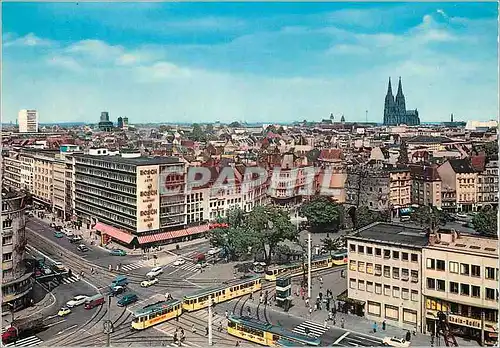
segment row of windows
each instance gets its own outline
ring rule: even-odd
[[[131,185],[127,185],[114,183],[107,180],[98,179],[98,178],[84,176],[83,174],[77,174],[76,181],[78,184],[79,182],[110,189],[113,190],[130,194],[132,195],[136,195],[136,187]]]
[[[391,296],[395,298],[400,298],[404,300],[409,300],[411,297],[411,300],[417,302],[419,299],[419,294],[418,290],[411,290],[407,288],[401,288],[398,286],[393,286],[385,284],[378,283],[374,283],[370,281],[361,280],[361,279],[350,278],[349,284],[350,288],[377,294],[382,294],[382,293],[386,296]]]
[[[83,174],[101,177],[103,178],[110,179],[122,182],[126,182],[128,183],[135,184],[136,183],[136,179],[135,175],[128,175],[116,172],[101,170],[92,168],[82,167],[84,168],[79,168],[78,172],[79,174]]]
[[[365,268],[365,262],[360,261],[350,260],[349,263],[349,267],[350,271],[357,271],[363,273],[373,274],[376,276],[382,276],[382,272],[385,278],[391,278],[391,273],[393,279],[400,279],[404,281],[408,281],[411,274],[411,280],[413,283],[417,283],[419,278],[419,270],[410,270],[407,268],[392,267],[392,273],[390,266],[383,266],[380,264],[367,263]]]
[[[448,272],[466,276],[481,277],[481,265],[475,265],[455,262],[453,261],[449,261],[449,265]],[[446,271],[446,262],[443,260],[428,258],[426,260],[426,268],[429,269],[441,271]],[[485,267],[484,271],[484,275],[485,279],[498,280],[498,268],[489,267]]]
[[[383,255],[384,259],[389,259],[405,261],[409,261],[411,256],[411,262],[418,262],[418,254],[414,253],[401,252],[394,250],[383,249]],[[361,254],[374,255],[378,257],[382,257],[382,249],[380,248],[366,247],[363,245],[350,244],[350,252],[357,252]]]
[[[115,201],[119,201],[124,203],[136,206],[137,202],[136,198],[128,196],[118,194],[105,190],[87,185],[82,184],[78,182],[75,186],[76,191],[79,191],[110,199]]]
[[[463,296],[469,296],[477,298],[481,298],[481,290],[480,286],[471,285],[467,284],[449,281],[449,292],[455,294],[459,294]],[[446,290],[446,283],[444,280],[431,278],[427,278],[427,289],[431,290],[435,290],[445,292]],[[488,300],[498,300],[498,297],[496,293],[495,289],[489,288],[485,288],[484,294],[484,298]]]
[[[137,213],[137,210],[118,203],[111,202],[85,193],[79,193],[79,198],[86,201],[87,203],[91,203],[98,207],[106,208],[129,215],[135,217]]]

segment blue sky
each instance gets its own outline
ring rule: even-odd
[[[109,111],[113,120],[120,116],[129,116],[130,123],[149,122],[211,122],[215,121],[278,122],[327,118],[332,112],[338,119],[343,113],[348,121],[363,121],[368,109],[368,120],[381,122],[388,77],[392,77],[394,84],[401,75],[408,109],[418,108],[423,122],[448,120],[451,113],[458,119],[496,119],[498,112],[498,73],[497,64],[498,6],[495,2],[484,3],[7,3],[2,4],[3,36],[3,122],[14,121],[20,108],[33,108],[39,110],[41,122],[97,121],[101,111]]]

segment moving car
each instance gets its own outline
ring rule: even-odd
[[[110,251],[110,254],[114,256],[126,256],[127,254],[124,250],[120,249],[114,249]]]
[[[214,255],[218,254],[221,250],[220,248],[212,248],[207,252],[209,256],[210,255]]]
[[[142,281],[140,285],[142,286],[140,287],[148,287],[152,285],[157,284],[159,282],[158,278],[153,278],[155,279],[151,279],[143,281]]]
[[[68,239],[71,243],[75,243],[81,241],[83,238],[82,237],[78,235],[74,235],[74,236],[68,238]]]
[[[180,266],[185,264],[185,260],[183,259],[179,259],[177,260],[172,264],[175,266]]]
[[[152,269],[151,270],[151,271],[146,274],[146,277],[150,278],[154,278],[156,277],[163,272],[163,271],[162,267],[156,267]]]
[[[68,308],[68,307],[64,307],[60,309],[57,315],[61,317],[65,316],[71,313],[71,309]]]
[[[131,293],[124,295],[117,303],[118,306],[125,306],[135,302],[138,300],[138,296],[137,295],[133,293]]]
[[[72,231],[67,228],[62,228],[61,232],[66,235],[72,234]]]
[[[126,288],[123,286],[118,286],[120,285],[116,286],[115,286],[111,288],[111,291],[113,295],[116,295],[126,292]]]
[[[387,346],[397,347],[406,348],[410,346],[410,342],[406,341],[405,339],[396,337],[385,337],[383,340],[383,344]]]
[[[55,269],[57,271],[62,272],[66,271],[66,269],[62,263],[63,262],[57,261],[55,261],[53,265],[53,269]]]
[[[85,252],[89,251],[89,249],[86,245],[82,244],[81,244],[79,245],[78,245],[77,249],[78,251]]]
[[[51,224],[50,222],[50,227],[53,228],[57,227],[56,226],[56,225],[53,221]]]
[[[202,262],[197,263],[196,266],[197,269],[205,268],[207,266],[207,262],[202,261]]]
[[[55,233],[54,231],[54,237],[59,238],[63,238],[64,236],[64,234],[60,232],[56,231]]]
[[[89,296],[83,295],[77,295],[71,300],[66,303],[66,307],[71,308],[84,304],[87,301],[88,297]]]

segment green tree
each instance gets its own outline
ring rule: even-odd
[[[372,211],[367,208],[369,207],[364,206],[360,206],[362,207],[357,208],[354,215],[354,228],[357,229],[364,227],[372,223],[379,221],[386,221],[385,217],[379,212]]]
[[[430,227],[439,225],[446,225],[447,221],[451,221],[449,214],[445,212],[440,210],[433,206],[432,207],[426,206],[422,206],[414,210],[410,215],[410,219],[415,222],[419,223],[421,225],[427,225]]]
[[[205,128],[205,132],[209,134],[213,134],[214,133],[214,129],[213,124],[207,124]]]
[[[316,148],[314,148],[306,153],[306,156],[310,164],[311,163],[316,162],[320,155],[320,150]]]
[[[499,151],[498,142],[496,141],[492,141],[487,143],[483,146],[485,152],[488,157],[490,157],[494,155],[498,155]]]
[[[326,239],[322,239],[321,241],[323,244],[324,249],[329,252],[330,256],[332,252],[333,251],[337,250],[338,247],[336,241],[330,238],[324,238]]]
[[[189,135],[188,137],[192,140],[197,141],[204,141],[206,138],[206,136],[202,128],[199,124],[195,123],[193,123],[192,126],[192,131]]]
[[[478,212],[474,217],[472,221],[473,225],[474,225],[474,229],[483,235],[490,236],[496,236],[498,229],[498,213],[495,209],[490,209],[490,210]]]
[[[291,223],[289,213],[278,207],[269,205],[270,206],[257,206],[249,213],[245,221],[249,235],[253,235],[256,241],[255,247],[256,251],[262,251],[264,254],[266,264],[270,264],[272,256],[278,244],[286,240],[295,241],[297,240],[298,234],[295,226]]]
[[[309,224],[313,230],[322,230],[331,229],[338,231],[340,227],[342,218],[342,207],[333,202],[325,196],[318,196],[302,205],[300,209],[300,215],[306,217]]]

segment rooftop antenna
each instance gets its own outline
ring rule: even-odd
[[[365,122],[368,123],[368,110],[366,110],[365,113]]]

